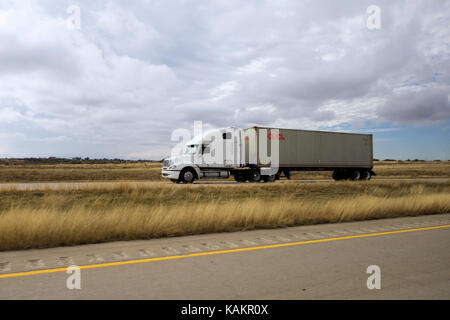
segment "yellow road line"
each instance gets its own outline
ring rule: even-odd
[[[272,248],[286,247],[298,245],[309,244],[342,240],[368,237],[403,233],[444,228],[449,228],[450,225],[441,225],[439,226],[427,227],[411,229],[406,229],[393,231],[346,236],[322,239],[285,243],[251,247],[205,252],[195,253],[183,255],[168,256],[162,257],[142,259],[98,264],[87,265],[79,266],[80,269],[86,269],[107,267],[149,262],[170,260],[219,254],[239,252],[258,250]],[[6,274],[1,274],[0,279],[5,278],[42,274],[61,272],[67,271],[67,267],[63,268],[57,268],[23,272]]]

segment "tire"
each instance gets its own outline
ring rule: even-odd
[[[360,180],[361,178],[361,172],[359,170],[355,170],[352,172],[351,173],[350,179],[354,181]]]
[[[366,171],[363,171],[361,178],[363,180],[367,180],[367,181],[371,179],[371,175],[372,176],[370,171],[368,170],[364,170]]]
[[[253,170],[250,175],[250,181],[253,182],[259,182],[261,179],[261,175],[259,170]]]
[[[268,182],[274,182],[276,178],[275,175],[271,175],[267,176],[262,176],[262,180],[267,183]]]
[[[332,177],[335,181],[339,181],[344,180],[348,178],[349,173],[345,171],[334,171],[332,175]]]
[[[338,171],[333,171],[332,178],[336,181],[342,180],[342,173]]]
[[[195,179],[196,176],[194,171],[192,169],[188,168],[188,169],[183,170],[180,175],[179,181],[184,183],[186,184],[193,183]]]
[[[244,175],[239,174],[235,174],[234,176],[234,180],[239,183],[244,182],[247,180],[242,176]]]

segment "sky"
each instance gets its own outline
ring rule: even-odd
[[[450,160],[450,1],[436,0],[413,1],[315,0],[230,0],[40,1],[20,1],[0,0],[0,157],[72,157],[146,159],[160,159],[168,155],[176,142],[170,139],[175,129],[192,129],[195,121],[201,121],[206,128],[261,126],[374,134],[374,158]],[[369,8],[375,4],[378,13]]]

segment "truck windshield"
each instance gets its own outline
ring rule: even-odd
[[[196,154],[197,152],[198,146],[196,145],[188,145],[186,150],[185,153],[186,154]]]

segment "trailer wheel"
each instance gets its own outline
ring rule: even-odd
[[[350,179],[354,181],[360,180],[361,178],[361,172],[358,170],[354,170],[351,174]]]
[[[180,181],[187,184],[189,183],[193,183],[193,182],[195,179],[195,174],[192,169],[188,168],[188,169],[183,170],[180,175]]]
[[[341,172],[337,171],[333,171],[332,178],[336,181],[338,181],[342,179],[342,175]]]
[[[349,173],[345,171],[341,171],[335,170],[334,172],[333,170],[332,178],[336,181],[344,180],[348,178],[349,177]]]
[[[365,170],[362,175],[362,180],[370,180],[371,178],[371,172],[367,170]]]

